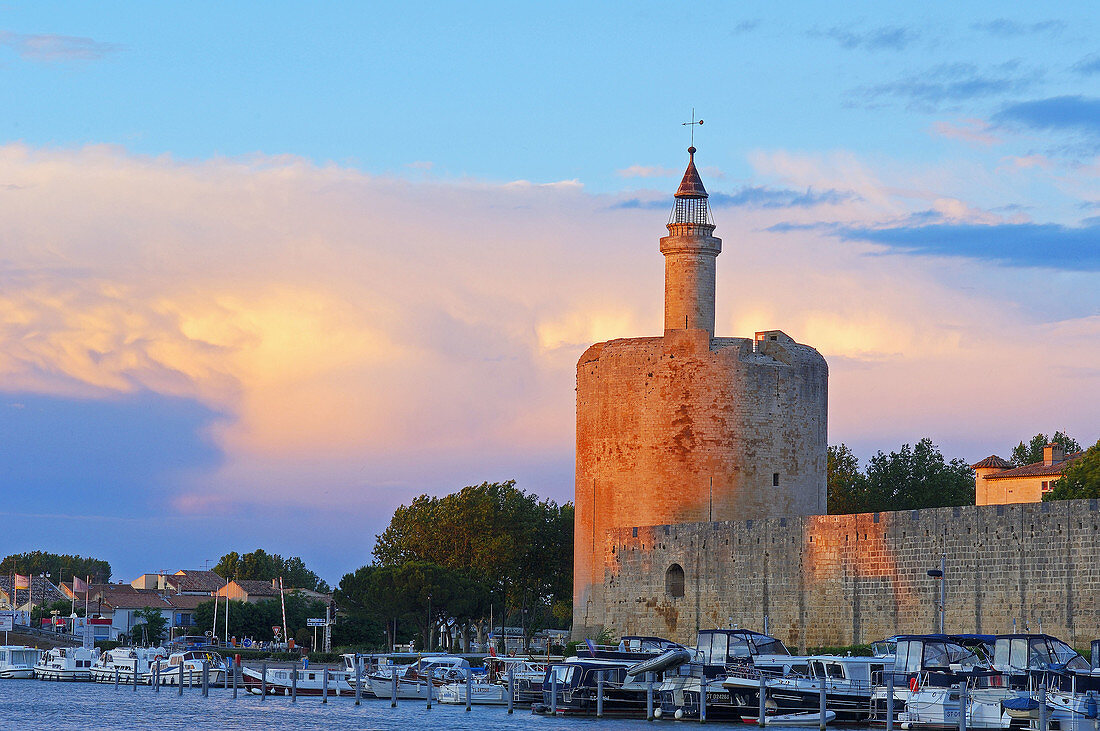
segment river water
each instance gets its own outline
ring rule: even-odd
[[[364,699],[358,708],[351,697],[330,698],[326,705],[316,696],[298,698],[296,704],[286,697],[269,697],[265,700],[242,692],[233,700],[231,689],[211,688],[209,698],[202,697],[200,689],[186,688],[180,697],[177,688],[162,688],[158,694],[148,686],[114,688],[111,684],[50,682],[33,680],[0,680],[0,729],[58,731],[100,729],[153,729],[294,731],[376,729],[524,729],[528,731],[561,731],[568,729],[609,730],[655,728],[644,720],[578,719],[548,718],[534,715],[527,709],[517,709],[509,716],[505,707],[476,706],[468,713],[464,707],[435,704],[428,711],[423,701],[401,701],[395,710],[388,700]],[[677,724],[675,728],[691,728],[695,724]]]

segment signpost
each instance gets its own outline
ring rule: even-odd
[[[317,651],[317,627],[326,627],[326,622],[324,618],[307,618],[305,626],[313,628],[313,643],[312,647],[313,651]]]
[[[14,615],[10,612],[0,612],[0,628],[5,634],[5,645],[9,644],[8,641],[8,632],[13,631],[14,627]]]

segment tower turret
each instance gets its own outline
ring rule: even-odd
[[[660,251],[665,255],[665,330],[705,330],[713,338],[715,318],[715,273],[716,257],[721,251],[721,239],[712,235],[715,228],[708,207],[708,195],[694,163],[696,147],[688,147],[689,161],[680,185],[675,195],[676,202],[667,225],[669,235],[660,239]]]

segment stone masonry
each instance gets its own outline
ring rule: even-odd
[[[976,506],[859,515],[794,517],[617,528],[606,532],[601,541],[605,614],[589,620],[616,634],[658,635],[693,644],[698,628],[735,625],[761,630],[767,616],[770,632],[793,648],[866,643],[900,632],[935,632],[937,585],[926,573],[946,557],[946,632],[1005,633],[1026,628],[1053,634],[1080,648],[1100,635],[1100,513],[1097,499],[1028,504]],[[683,569],[683,596],[674,596],[665,581],[673,564]]]

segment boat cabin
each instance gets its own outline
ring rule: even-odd
[[[697,639],[697,648],[702,662],[709,665],[754,664],[758,658],[790,657],[791,653],[780,640],[755,631],[740,629],[710,629],[698,631]]]
[[[897,673],[912,675],[923,672],[956,673],[987,669],[989,665],[987,656],[994,637],[981,635],[901,635],[896,638],[896,647],[894,667]]]
[[[1051,636],[1043,634],[1009,634],[996,636],[993,657],[993,668],[1004,673],[1022,673],[1030,670],[1087,672],[1091,670],[1090,663],[1066,643]]]

